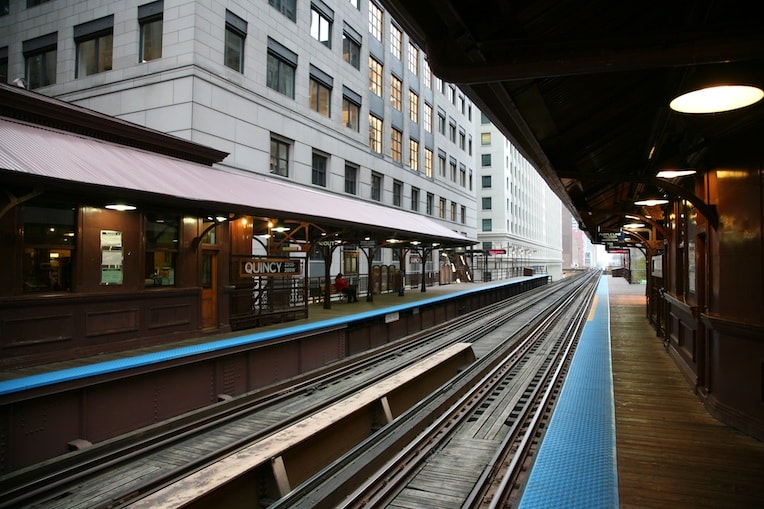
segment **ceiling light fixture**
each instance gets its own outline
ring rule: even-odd
[[[760,101],[764,96],[764,92],[761,88],[745,85],[721,85],[701,89],[686,93],[677,97],[670,102],[670,108],[680,113],[712,113],[728,111],[745,107]]]
[[[667,204],[669,200],[663,199],[645,199],[647,200],[643,200],[635,201],[634,204],[640,206],[651,206]]]
[[[136,210],[136,207],[132,205],[124,204],[108,204],[104,207],[111,210],[122,211],[129,211]]]
[[[661,178],[669,179],[681,177],[695,174],[698,172],[694,169],[684,169],[680,170],[679,169],[675,170],[662,170],[657,173],[656,177]]]

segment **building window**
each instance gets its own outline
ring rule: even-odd
[[[432,216],[434,213],[434,196],[433,194],[428,192],[426,198],[426,214]]]
[[[357,194],[357,180],[358,168],[355,166],[346,163],[345,168],[345,193],[354,195]]]
[[[411,122],[418,123],[418,95],[413,91],[409,89],[409,114]]]
[[[450,220],[455,222],[457,219],[457,205],[455,202],[451,202],[450,207]]]
[[[369,146],[371,150],[379,154],[382,154],[382,119],[381,119],[371,114],[369,116]]]
[[[391,25],[390,50],[393,56],[397,59],[402,61],[402,31],[395,26],[396,25]]]
[[[412,170],[417,171],[419,170],[418,158],[419,156],[419,142],[413,139],[409,139],[409,165]]]
[[[381,201],[382,179],[382,175],[377,173],[373,172],[371,178],[371,199],[377,201]]]
[[[379,41],[383,40],[382,36],[383,28],[383,14],[381,8],[377,6],[374,2],[369,2],[369,31],[373,37]]]
[[[492,208],[492,198],[490,197],[482,197],[482,210],[491,210]]]
[[[446,159],[445,155],[441,155],[439,154],[438,158],[439,176],[441,177],[445,177],[446,175]]]
[[[438,217],[441,219],[446,219],[446,199],[441,197],[440,199],[439,197],[439,208]]]
[[[359,9],[359,4],[358,0],[349,0],[351,5],[357,9]]]
[[[321,154],[314,152],[312,155],[312,183],[319,186],[326,187],[327,157]]]
[[[488,232],[492,231],[492,219],[488,218],[486,219],[482,219],[482,231],[484,232]]]
[[[25,78],[29,89],[34,89],[56,83],[57,55],[57,33],[53,33],[47,35],[23,42],[22,48],[25,59]],[[7,82],[7,47],[6,50],[5,65],[6,69],[3,73],[3,82]]]
[[[360,70],[361,37],[361,36],[347,26],[343,32],[343,59],[355,68]]]
[[[391,106],[395,109],[400,111],[402,107],[402,81],[395,76],[391,76]]]
[[[460,165],[459,172],[459,182],[461,187],[466,187],[466,168],[464,165]]]
[[[485,113],[481,112],[481,123],[482,125],[489,124],[490,122],[490,120]]]
[[[175,216],[169,216],[148,214],[146,222],[145,240],[146,244],[145,263],[145,286],[175,286],[175,279],[176,264],[179,242],[179,219]]]
[[[432,89],[432,73],[427,60],[425,59],[423,63],[423,83],[428,89]]]
[[[112,69],[113,23],[113,15],[79,25],[74,27],[74,38],[76,45],[76,73],[75,78],[85,77],[94,74],[107,71]]]
[[[396,180],[394,180],[393,185],[393,205],[400,207],[402,202],[403,186],[403,182]]]
[[[490,154],[481,154],[481,165],[484,167],[490,167],[492,164],[492,155]]]
[[[289,164],[289,152],[290,144],[287,142],[277,138],[271,137],[270,160],[270,173],[287,177],[289,176],[288,166]]]
[[[146,4],[138,7],[138,15],[140,30],[140,35],[139,62],[145,62],[156,59],[161,58],[162,54],[163,11],[163,0]]]
[[[461,224],[466,224],[466,206],[462,205],[460,208],[460,220]]]
[[[280,12],[292,21],[296,21],[296,0],[269,0],[269,4]]]
[[[333,78],[311,65],[310,68],[309,91],[309,104],[310,108],[326,117],[330,117],[331,90],[333,86]]]
[[[294,98],[294,91],[295,71],[297,64],[297,55],[283,46],[279,43],[269,38],[268,41],[267,70],[266,83],[268,87],[281,93],[291,98]]]
[[[311,20],[310,33],[312,37],[327,47],[331,49],[331,37],[333,17],[333,11],[328,7],[315,1],[311,3]]]
[[[21,210],[24,225],[23,234],[24,251],[23,256],[23,292],[72,291],[72,267],[76,245],[76,221],[75,208],[71,206],[36,206],[24,205]]]
[[[425,176],[432,178],[433,162],[433,152],[430,148],[425,148]]]
[[[455,90],[454,86],[450,85],[449,84],[447,91],[447,95],[448,101],[452,103],[454,106],[456,103],[456,97]]]
[[[459,133],[459,147],[462,151],[466,150],[466,135],[464,131],[460,130]]]
[[[490,146],[491,144],[491,133],[489,132],[483,132],[485,133],[481,133],[481,146]]]
[[[446,127],[446,120],[445,116],[439,113],[438,114],[438,131],[441,135],[445,135]]]
[[[411,202],[410,207],[412,211],[414,211],[418,212],[419,210],[419,204],[420,192],[419,188],[413,187],[411,189]]]
[[[491,188],[492,186],[491,176],[489,175],[485,175],[481,177],[481,187],[484,189]]]
[[[424,103],[423,112],[423,122],[424,128],[426,132],[432,132],[432,118],[433,110],[431,105]]]
[[[450,174],[450,179],[452,182],[456,182],[457,176],[457,164],[456,160],[452,158],[449,162]]]
[[[413,75],[417,76],[419,72],[419,62],[418,64],[419,56],[419,52],[418,48],[411,43],[409,43],[408,48],[408,69]]]
[[[394,161],[399,163],[402,162],[402,132],[395,128],[391,128],[391,156]]]
[[[370,55],[369,60],[369,75],[370,83],[369,88],[371,92],[380,97],[382,97],[382,72],[383,68],[382,64],[372,57]]]
[[[449,122],[449,139],[452,143],[456,143],[456,133],[457,131],[456,124],[452,122]]]
[[[242,19],[229,11],[226,11],[225,40],[224,62],[227,67],[243,73],[244,69],[244,46],[247,30],[247,23]]]
[[[361,96],[346,88],[343,88],[343,100],[342,121],[343,125],[357,132],[359,131]]]

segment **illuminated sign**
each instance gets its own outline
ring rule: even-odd
[[[295,259],[283,258],[255,258],[251,259],[242,259],[239,263],[239,274],[242,277],[255,276],[276,276],[295,275],[300,274],[300,261]]]

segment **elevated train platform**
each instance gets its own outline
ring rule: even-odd
[[[566,380],[520,501],[519,509],[532,509],[558,507],[595,509],[696,508],[760,508],[764,497],[764,444],[718,421],[708,413],[665,349],[661,339],[649,325],[645,315],[645,285],[629,285],[624,279],[605,276],[602,281]]]

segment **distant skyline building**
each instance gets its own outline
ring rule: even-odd
[[[484,253],[490,253],[486,266],[508,268],[513,275],[520,268],[532,268],[535,272],[549,273],[555,279],[561,277],[563,265],[561,202],[529,162],[485,115],[481,114],[478,130],[478,164],[479,172],[478,195],[479,239]]]

